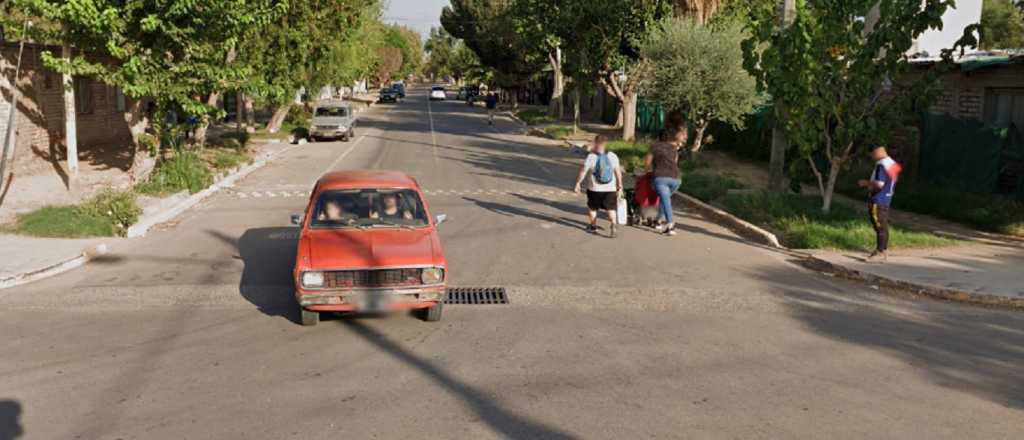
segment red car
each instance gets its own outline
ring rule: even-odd
[[[304,215],[292,215],[292,222],[301,227],[294,270],[295,296],[301,310],[302,325],[316,325],[321,312],[375,312],[414,310],[426,321],[437,321],[441,319],[443,301],[446,293],[448,273],[446,259],[435,227],[445,220],[445,215],[431,217],[417,182],[407,174],[393,171],[361,170],[332,172],[321,177],[315,185]]]

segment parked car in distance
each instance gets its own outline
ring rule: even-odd
[[[314,141],[327,138],[336,138],[340,137],[343,141],[347,141],[355,136],[354,128],[356,124],[356,119],[349,103],[341,100],[332,99],[318,101],[314,109],[309,136]]]
[[[435,86],[431,88],[430,96],[430,100],[446,100],[446,95],[445,88],[442,86]]]
[[[447,263],[437,231],[445,216],[432,217],[417,182],[403,172],[378,170],[353,170],[327,173],[316,182],[304,214],[292,216],[292,223],[300,227],[296,258],[293,272],[296,299],[301,310],[302,325],[316,325],[322,312],[387,312],[412,310],[426,321],[440,321],[449,277]]]
[[[405,84],[403,83],[393,83],[392,86],[392,90],[394,90],[398,95],[398,97],[404,99],[406,96]]]
[[[379,93],[378,102],[383,103],[387,102],[394,103],[398,101],[399,93],[392,88],[388,88],[382,88]]]

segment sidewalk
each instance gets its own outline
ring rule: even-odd
[[[0,238],[0,288],[10,287],[43,277],[51,272],[68,269],[85,263],[88,258],[85,254],[93,255],[105,252],[107,246],[122,239],[110,237],[79,239],[41,238],[2,234]]]

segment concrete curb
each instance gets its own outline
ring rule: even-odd
[[[209,187],[165,209],[142,218],[136,223],[128,228],[126,236],[130,238],[142,237],[155,225],[168,221],[224,188],[233,185],[236,181],[261,168],[267,164],[269,160],[294,147],[289,146],[275,152],[266,154],[249,165],[243,167],[221,179]]]
[[[49,266],[0,279],[0,289],[5,289],[25,284],[58,275],[82,266],[93,258],[106,254],[109,250],[108,245],[101,243],[90,247],[77,256],[56,263]]]
[[[925,284],[913,283],[845,267],[811,255],[804,255],[800,262],[806,267],[813,270],[832,274],[838,277],[867,283],[881,287],[930,297],[960,303],[1008,308],[1020,310],[1024,310],[1024,298],[1012,298],[994,295],[976,293],[944,287]]]
[[[710,205],[686,194],[678,192],[674,194],[673,198],[681,201],[686,205],[698,211],[701,215],[726,227],[740,235],[764,245],[780,249],[787,249],[779,243],[779,239],[775,235],[759,227],[741,219],[725,211]]]

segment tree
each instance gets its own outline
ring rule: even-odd
[[[292,0],[288,3],[287,12],[278,16],[260,32],[259,37],[248,39],[239,56],[253,70],[252,81],[260,86],[246,91],[263,104],[276,108],[266,130],[273,133],[279,130],[293,103],[298,89],[320,90],[323,86],[349,84],[370,74],[375,57],[373,49],[369,44],[373,31],[371,27],[380,13],[379,0],[323,0],[316,2]]]
[[[398,26],[397,30],[405,41],[405,46],[409,52],[403,52],[403,76],[418,73],[423,64],[423,57],[424,51],[421,36],[418,32],[410,28],[403,26]]]
[[[909,76],[910,65],[905,53],[910,50],[915,39],[926,30],[942,26],[942,16],[951,2],[938,0],[818,0],[812,4],[797,1],[793,23],[783,30],[777,30],[775,5],[761,5],[752,9],[750,19],[753,36],[744,42],[745,67],[757,80],[760,88],[771,94],[775,100],[776,119],[802,158],[807,161],[815,176],[822,199],[822,211],[829,211],[836,182],[842,168],[850,159],[856,145],[885,140],[888,130],[906,123],[907,117],[925,109],[935,96],[938,74],[952,63],[952,50],[943,51],[944,64],[921,75]],[[973,27],[968,27],[957,46],[973,45]],[[900,81],[901,93],[889,93],[895,80]],[[827,177],[817,164],[820,159],[828,166]],[[878,19],[870,23],[863,18],[877,15]]]
[[[982,30],[980,43],[982,49],[1019,49],[1024,48],[1024,10],[1015,8],[1010,0],[984,0],[981,21]],[[1017,5],[1024,5],[1023,1]]]
[[[540,71],[545,59],[541,54],[533,51],[535,46],[516,30],[513,3],[504,1],[452,0],[451,5],[444,8],[441,15],[442,26],[453,36],[462,40],[466,46],[475,53],[481,65],[494,69],[495,73],[493,77],[498,86],[514,90],[520,88]],[[513,93],[513,107],[517,104]]]
[[[450,76],[452,72],[453,57],[455,56],[455,47],[457,40],[445,31],[443,27],[433,27],[430,31],[429,35],[424,45],[424,49],[427,53],[427,60],[423,69],[425,74],[435,78],[439,77]]]
[[[675,0],[674,9],[676,16],[683,17],[690,17],[702,24],[706,24],[710,22],[713,15],[721,9],[726,1],[722,0]],[[739,0],[744,2],[749,0]],[[733,3],[737,3],[735,0]]]
[[[566,25],[560,28],[559,33],[563,41],[573,41],[573,47],[567,54],[575,72],[582,79],[594,75],[605,89],[621,106],[617,124],[622,127],[622,139],[633,140],[635,136],[637,99],[640,85],[646,72],[647,65],[641,58],[639,49],[651,28],[672,12],[672,3],[667,0],[611,0],[600,2],[589,0],[569,0],[562,2],[565,8],[563,15],[568,18]]]
[[[523,38],[525,44],[532,47],[531,52],[540,53],[545,55],[552,71],[552,92],[549,104],[549,115],[560,119],[565,115],[562,101],[565,88],[565,79],[563,64],[563,41],[560,35],[561,28],[567,25],[566,18],[563,14],[564,9],[560,0],[516,0],[512,9],[512,20],[517,31]]]
[[[677,18],[668,20],[661,26],[653,30],[642,47],[641,53],[652,65],[650,74],[644,84],[644,88],[652,98],[661,103],[668,111],[682,112],[693,125],[696,134],[691,151],[698,152],[702,146],[705,130],[712,121],[716,120],[728,123],[735,127],[742,127],[744,115],[749,113],[760,101],[757,95],[756,82],[743,68],[743,53],[741,45],[745,37],[741,25],[736,22],[727,22],[715,27],[704,25],[691,18]]]
[[[44,51],[41,55],[46,66],[66,75],[94,76],[107,83],[119,87],[132,102],[126,117],[134,139],[136,165],[140,164],[140,137],[148,125],[148,118],[142,107],[142,98],[151,98],[158,102],[160,111],[179,106],[188,113],[201,115],[217,111],[194,97],[205,96],[212,91],[246,82],[249,71],[244,66],[228,61],[246,35],[264,24],[284,6],[269,0],[214,0],[202,2],[154,2],[142,0],[13,0],[13,6],[28,15],[41,18],[59,28],[58,42],[73,45],[74,55],[60,56]]]
[[[378,84],[385,84],[390,80],[399,75],[399,71],[402,69],[403,61],[403,57],[402,52],[399,48],[390,46],[382,46],[375,49],[376,55],[376,65],[375,74]]]

